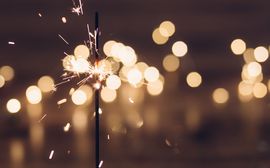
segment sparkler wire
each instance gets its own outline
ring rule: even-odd
[[[100,101],[99,103],[100,97],[100,90],[101,89],[97,88],[95,90],[95,135],[96,133],[95,137],[96,143],[95,149],[96,153],[96,168],[99,168],[100,160],[100,127],[99,123],[100,117],[99,111]],[[99,59],[98,48],[99,50],[99,16],[98,12],[95,12],[95,30],[96,32],[95,45],[96,43],[94,52],[95,56],[95,63],[98,63]],[[95,80],[98,81],[98,80],[99,79]],[[97,76],[96,78],[98,78]]]

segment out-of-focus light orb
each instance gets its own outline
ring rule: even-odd
[[[19,100],[15,99],[11,99],[7,102],[6,107],[8,111],[8,112],[12,113],[16,113],[19,112],[20,108],[21,110],[21,102],[20,104]]]
[[[108,56],[113,56],[112,53],[112,47],[116,42],[114,40],[110,40],[106,42],[103,47],[103,52]]]
[[[202,82],[202,78],[200,74],[197,72],[191,72],[187,75],[186,80],[187,84],[191,87],[193,88],[198,87],[200,86]]]
[[[75,61],[75,56],[71,55],[67,55],[67,57],[66,55],[62,61],[62,65],[65,70],[71,70],[72,68],[72,64],[71,63]]]
[[[0,88],[2,88],[5,84],[5,79],[1,74],[0,76]]]
[[[243,54],[245,62],[248,63],[256,61],[255,59],[254,50],[253,48],[248,48],[248,50],[247,48]]]
[[[49,92],[53,90],[54,90],[54,81],[52,77],[48,76],[42,76],[38,81],[37,86],[38,84],[38,86],[42,92]]]
[[[32,104],[36,104],[40,103],[40,102],[42,99],[42,94],[40,89],[36,86],[32,85],[33,86],[29,86],[26,91],[26,97],[29,103]]]
[[[120,78],[116,75],[110,75],[106,80],[106,86],[110,89],[116,90],[117,89],[121,86],[121,82]]]
[[[102,87],[101,94],[101,98],[104,102],[108,102],[106,103],[112,102],[116,99],[117,95],[116,91],[108,88],[109,87],[104,87],[103,89]]]
[[[266,96],[267,92],[267,88],[265,84],[261,83],[256,83],[253,88],[253,93],[254,97],[258,98],[262,98]]]
[[[87,59],[89,57],[90,53],[90,52],[89,48],[85,45],[79,45],[75,48],[74,53],[74,54],[76,58],[80,58]]]
[[[265,47],[261,46],[260,46],[256,48],[255,47],[254,54],[256,61],[260,62],[264,62],[268,59],[269,55],[268,51]]]
[[[164,36],[160,33],[159,28],[157,28],[153,31],[152,36],[152,38],[155,43],[159,45],[165,44],[168,40],[168,39],[169,38]]]
[[[145,80],[149,82],[153,82],[157,80],[158,80],[160,73],[159,75],[159,70],[157,68],[153,67],[148,67],[144,72],[144,76]]]
[[[134,49],[128,46],[126,46],[123,50],[123,51],[120,55],[120,59],[122,63],[126,66],[130,66],[128,67],[135,65],[135,64],[137,61],[137,56],[134,50],[132,50]]]
[[[160,24],[159,28],[160,34],[165,37],[169,37],[173,35],[175,32],[175,25],[170,21],[164,21]]]
[[[174,43],[172,47],[172,52],[175,56],[180,57],[181,57],[185,56],[188,51],[188,48],[185,42],[181,41],[178,41]]]
[[[180,60],[176,57],[173,55],[166,55],[168,56],[164,57],[163,62],[163,66],[165,70],[169,72],[173,72],[177,70],[179,68],[180,64]]]
[[[163,82],[161,80],[157,80],[153,82],[149,82],[147,85],[147,90],[150,95],[155,96],[160,95],[163,90]]]
[[[270,80],[268,80],[267,85],[269,93],[270,91]]]
[[[260,64],[256,62],[250,62],[247,66],[247,71],[249,75],[249,76],[254,77],[258,76],[262,71],[262,68]]]
[[[238,86],[238,90],[239,94],[245,96],[252,95],[253,91],[253,85],[249,83],[242,81],[241,81]]]
[[[229,98],[229,94],[227,90],[223,88],[218,88],[214,90],[212,97],[214,101],[215,102],[219,104],[222,104],[227,102]]]
[[[78,58],[78,60],[77,58],[75,64],[73,64],[73,70],[78,73],[84,73],[89,71],[89,63],[86,59],[82,58]]]
[[[77,89],[72,95],[71,97],[72,101],[75,105],[82,105],[86,103],[87,99],[87,95],[83,90]]]
[[[144,62],[138,62],[135,66],[141,73],[145,73],[144,72],[149,66]]]
[[[130,84],[134,85],[139,84],[143,77],[142,74],[138,69],[134,68],[130,70],[129,70],[127,74],[127,79]]]
[[[246,43],[241,39],[236,39],[234,40],[233,40],[231,44],[231,48],[232,52],[236,55],[240,55],[243,54],[246,49]]]
[[[92,87],[91,87],[88,85],[84,85],[80,86],[77,90],[81,90],[82,91],[86,94],[87,98],[87,102],[91,102],[93,98],[93,91]]]
[[[120,61],[120,55],[123,53],[125,46],[124,44],[117,42],[113,44],[111,48],[111,54],[114,59],[118,61]]]
[[[5,81],[9,81],[13,79],[14,78],[14,74],[15,74],[14,70],[11,66],[5,65],[7,66],[2,66],[0,69],[0,75],[2,75],[4,77]]]

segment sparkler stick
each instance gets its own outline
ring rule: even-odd
[[[100,146],[99,142],[100,136],[99,119],[100,118],[99,113],[99,101],[100,97],[99,88],[96,88],[95,91],[95,126],[95,134],[96,144],[95,148],[96,154],[96,168],[99,168],[100,160]],[[94,52],[95,58],[95,63],[98,64],[99,58],[98,52],[99,46],[99,16],[97,11],[95,14],[95,32],[96,36],[95,41],[95,48]],[[95,80],[98,81],[98,80],[99,79]],[[98,78],[97,76],[96,78]]]

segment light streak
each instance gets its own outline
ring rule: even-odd
[[[57,104],[60,105],[67,102],[67,99],[62,99],[58,101]]]
[[[100,163],[98,167],[100,167],[98,168],[102,167],[103,163],[103,160],[101,161],[100,162]]]
[[[64,38],[64,37],[59,34],[58,35],[68,46],[69,44]]]
[[[11,41],[9,41],[8,44],[13,45],[15,45],[15,42]]]
[[[40,120],[38,122],[40,123],[47,115],[48,114],[44,114]]]
[[[49,157],[50,161],[52,159],[54,154],[54,150],[51,150]]]

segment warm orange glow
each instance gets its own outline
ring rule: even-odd
[[[238,86],[238,90],[240,95],[247,96],[252,94],[253,90],[253,85],[243,81],[241,81]]]
[[[19,112],[19,111],[21,108],[21,103],[16,99],[11,99],[7,102],[6,106],[7,110],[11,113],[15,113]]]
[[[188,48],[185,42],[181,41],[178,41],[174,43],[172,47],[172,51],[174,55],[178,57],[182,57],[185,56],[188,51]]]
[[[180,60],[176,57],[173,55],[166,55],[168,56],[164,57],[163,62],[163,66],[165,70],[169,72],[173,72],[177,70],[179,68],[180,64]]]
[[[246,49],[243,55],[244,57],[245,62],[248,63],[256,61],[255,59],[254,50],[255,49],[249,48],[247,49]]]

